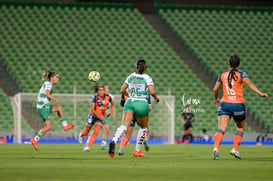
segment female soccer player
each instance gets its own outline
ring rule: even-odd
[[[116,114],[115,105],[113,106],[111,106],[111,104],[112,103],[108,104],[107,109],[107,114],[105,118],[104,125],[103,123],[104,134],[103,134],[101,146],[101,150],[105,150],[106,148],[107,140],[109,135],[110,123],[110,116],[113,112],[113,120],[116,121]],[[108,94],[112,99],[113,102],[114,100],[114,96],[110,94],[109,87],[106,85],[104,85],[105,89],[105,94]]]
[[[192,122],[196,121],[196,117],[194,115],[191,111],[191,107],[189,104],[186,109],[187,110],[183,112],[176,118],[180,121],[181,121],[184,127],[182,141],[182,143],[185,143],[185,140],[188,140],[190,144],[193,140],[192,129]],[[183,116],[183,121],[182,119]]]
[[[118,153],[120,156],[124,155],[124,151],[125,147],[129,141],[132,135],[133,130],[137,121],[137,119],[135,116],[131,123],[129,127],[125,133],[125,134],[121,139],[120,148],[118,152]],[[147,130],[145,139],[143,144],[144,144],[145,151],[149,151],[149,146],[147,142],[149,133],[149,129],[147,126]],[[123,107],[124,107],[125,101],[126,101],[128,97],[122,94],[121,97],[120,105]],[[149,113],[152,109],[150,97],[150,94],[148,92],[148,98],[147,98],[149,105]],[[128,88],[126,91],[128,92]]]
[[[51,95],[53,87],[53,86],[59,82],[59,74],[51,71],[44,71],[43,74],[42,78],[42,82],[44,81],[41,88],[40,89],[38,97],[37,107],[37,111],[44,122],[45,126],[39,132],[31,141],[32,144],[34,148],[38,151],[38,147],[37,146],[38,142],[42,136],[44,136],[51,128],[51,122],[50,113],[55,112],[57,112],[58,117],[65,131],[66,131],[73,128],[74,126],[69,124],[65,119],[64,120],[63,113],[61,107],[57,105],[53,105],[53,107],[50,103],[50,100],[52,100],[59,104],[61,103],[61,101]]]
[[[219,148],[225,132],[232,117],[234,118],[237,128],[234,138],[233,148],[230,152],[235,158],[242,159],[238,151],[238,148],[241,142],[246,122],[245,119],[245,107],[243,93],[243,87],[245,83],[251,90],[259,95],[268,99],[268,95],[259,91],[255,86],[249,79],[246,73],[242,70],[238,69],[240,62],[240,58],[236,55],[232,55],[229,60],[229,65],[230,69],[221,74],[216,83],[214,89],[215,104],[218,106],[219,104],[218,113],[218,130],[215,135],[215,142],[213,152],[213,159],[218,161],[220,157],[219,154]],[[223,96],[220,102],[218,98],[218,91],[223,84]]]
[[[137,72],[133,73],[126,78],[125,82],[122,86],[120,92],[125,95],[129,96],[126,102],[124,107],[123,114],[122,124],[117,130],[112,140],[109,145],[109,153],[108,151],[110,157],[114,157],[115,145],[122,135],[127,129],[135,115],[137,117],[137,121],[140,128],[137,137],[136,150],[135,148],[134,156],[136,157],[138,156],[143,157],[144,155],[140,149],[144,141],[147,130],[148,122],[148,118],[149,108],[147,100],[148,90],[154,98],[156,102],[160,101],[155,92],[152,79],[151,77],[144,73],[147,68],[146,60],[138,60],[135,65]],[[126,91],[127,87],[129,91],[129,95]]]
[[[80,137],[87,135],[94,124],[94,130],[90,138],[89,140],[88,138],[87,144],[84,148],[83,151],[90,151],[90,147],[96,139],[96,138],[100,131],[106,116],[107,116],[106,110],[109,103],[111,103],[111,109],[113,109],[114,103],[109,95],[105,94],[105,89],[103,85],[96,87],[95,88],[95,92],[97,92],[97,93],[93,98],[91,104],[90,112],[88,115],[86,122],[87,122],[86,125],[85,129],[80,133]]]

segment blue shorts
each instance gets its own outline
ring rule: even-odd
[[[87,117],[86,122],[89,124],[95,124],[97,122],[101,122],[99,123],[103,124],[103,121],[95,117],[90,113],[89,113]]]
[[[218,116],[223,115],[229,115],[229,116],[234,118],[234,120],[239,122],[245,120],[246,114],[245,108],[245,104],[241,103],[233,103],[221,102],[218,109]]]

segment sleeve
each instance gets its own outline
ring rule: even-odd
[[[45,82],[45,88],[46,92],[47,90],[51,91],[52,87],[51,83],[49,82]]]
[[[129,77],[131,76],[128,76],[125,81],[124,84],[125,82],[128,86],[129,82]]]
[[[241,74],[241,80],[245,79],[243,78],[248,78],[248,76],[246,72],[244,71],[242,71]]]
[[[217,79],[217,83],[218,82],[222,84],[222,79],[221,81],[222,74],[220,74]]]
[[[111,96],[109,94],[109,102],[111,103],[113,100]]]
[[[124,107],[125,102],[125,98],[123,94],[121,95],[120,106],[123,107]]]
[[[92,103],[96,103],[96,100],[97,96],[95,94],[93,97],[92,95],[91,102]]]
[[[151,96],[149,90],[148,93],[147,98],[148,104],[151,104]]]
[[[111,94],[108,95],[111,97],[112,101],[114,101],[114,96]]]
[[[149,86],[150,85],[154,85],[152,78],[149,76],[148,75],[146,79],[147,81],[147,85]]]

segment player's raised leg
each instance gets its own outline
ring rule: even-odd
[[[66,131],[70,129],[74,128],[74,125],[70,125],[66,120],[63,115],[62,108],[60,106],[54,105],[53,104],[52,112],[57,112],[57,115],[61,124],[62,124],[64,130]]]

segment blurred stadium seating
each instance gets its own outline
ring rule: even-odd
[[[42,70],[49,69],[60,73],[60,84],[57,84],[54,90],[55,93],[72,93],[75,86],[77,93],[90,93],[92,88],[87,76],[92,69],[101,72],[101,84],[108,84],[113,94],[117,94],[125,78],[129,73],[134,71],[134,64],[137,59],[143,58],[148,61],[148,68],[147,73],[153,77],[157,93],[163,95],[171,94],[176,96],[176,117],[181,110],[181,98],[184,93],[187,98],[193,98],[201,101],[200,105],[193,106],[193,108],[205,111],[196,113],[197,121],[194,125],[197,132],[205,126],[210,133],[217,130],[217,119],[212,92],[164,41],[147,21],[140,12],[129,4],[120,4],[113,6],[107,6],[103,4],[82,3],[78,4],[60,3],[32,3],[1,3],[0,8],[0,41],[1,57],[8,68],[25,92],[38,92]],[[171,9],[167,7],[159,7],[159,13],[203,61],[217,74],[219,70],[226,68],[225,62],[231,53],[237,53],[242,59],[242,68],[246,70],[255,84],[263,90],[272,90],[272,69],[268,68],[272,62],[269,56],[272,55],[272,39],[268,38],[270,34],[269,27],[262,23],[272,23],[272,14],[263,12],[258,13],[245,10],[234,11],[218,9]],[[246,90],[246,100],[252,110],[256,110],[264,119],[269,121],[272,117],[269,101],[265,103]],[[69,113],[73,112],[71,107],[63,106],[68,119],[74,119]],[[85,120],[86,112],[84,104],[78,110],[84,113],[80,121]],[[271,88],[264,86],[260,79],[271,81]],[[180,122],[176,122],[176,133],[180,133],[182,128]],[[231,124],[228,131],[234,131],[235,127]],[[251,21],[255,26],[242,24]],[[246,132],[254,132],[247,125]],[[61,125],[55,125],[54,129],[61,129]],[[6,115],[5,111],[1,108],[1,115]],[[225,18],[227,24],[223,23],[220,18]],[[263,34],[265,29],[265,35],[261,39],[258,35]],[[11,106],[7,106],[8,111],[12,112]],[[256,63],[256,59],[262,59],[262,62]],[[257,65],[255,69],[250,69],[253,65]],[[32,129],[25,124],[25,129]],[[260,21],[260,16],[266,17]],[[163,129],[158,124],[157,129]],[[11,117],[8,124],[12,124]],[[255,25],[258,21],[261,25]],[[158,120],[150,120],[156,123]],[[246,37],[245,33],[249,33]]]
[[[12,131],[14,127],[13,120],[13,113],[11,103],[9,98],[5,93],[1,87],[0,88],[0,103],[1,107],[0,120],[1,120],[0,129],[2,131]]]
[[[272,58],[273,52],[272,45],[273,39],[272,32],[273,16],[271,7],[266,8],[250,7],[200,6],[174,6],[158,5],[158,12],[163,19],[168,23],[184,42],[188,45],[198,58],[204,62],[215,75],[219,75],[220,72],[227,69],[227,59],[233,54],[237,54],[241,59],[241,64],[240,68],[246,71],[252,81],[261,91],[269,93],[273,91],[273,79]],[[272,100],[265,101],[245,87],[244,92],[247,106],[260,117],[271,130],[273,125],[271,121],[273,117],[272,110]]]

